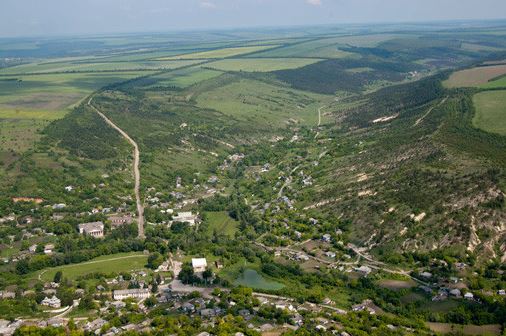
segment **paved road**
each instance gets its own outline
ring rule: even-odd
[[[145,238],[144,231],[144,207],[140,195],[140,171],[139,167],[140,159],[140,155],[139,148],[136,142],[124,131],[116,125],[108,118],[101,112],[95,107],[91,103],[92,97],[88,100],[88,105],[96,111],[106,122],[108,124],[120,133],[134,148],[134,160],[133,169],[135,181],[135,187],[134,187],[136,199],[138,216],[138,234],[139,238]]]

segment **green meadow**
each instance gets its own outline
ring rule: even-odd
[[[473,120],[473,125],[476,127],[488,132],[506,135],[506,90],[501,91],[487,91],[476,94],[473,99],[476,111]]]
[[[323,101],[329,101],[328,96],[295,90],[287,87],[278,86],[260,81],[248,79],[243,79],[202,93],[196,98],[198,107],[207,108],[211,108],[221,112],[233,118],[238,118],[253,122],[259,125],[269,125],[282,126],[291,123],[299,123],[303,125],[316,125],[318,121],[318,109],[321,105]]]
[[[205,214],[207,219],[208,225],[208,233],[212,234],[215,232],[226,235],[233,238],[238,229],[239,223],[228,215],[228,213],[224,211],[219,212],[206,212]]]
[[[75,280],[79,277],[88,274],[98,272],[109,274],[110,273],[128,272],[142,270],[147,262],[147,255],[140,253],[121,253],[119,254],[109,255],[96,258],[84,263],[67,265],[46,269],[33,275],[34,278],[40,276],[43,281],[52,281],[56,272],[61,271],[65,277],[71,280]]]

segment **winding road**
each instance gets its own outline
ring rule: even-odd
[[[317,131],[314,138],[316,139],[319,135],[319,128],[321,125],[321,110],[326,107],[324,106],[320,106],[322,107],[318,108],[318,118]]]
[[[140,153],[139,148],[136,142],[124,131],[116,125],[107,117],[95,107],[91,104],[93,97],[88,100],[88,105],[100,115],[109,125],[120,133],[134,148],[134,157],[133,170],[135,181],[135,186],[134,188],[136,200],[138,216],[138,237],[142,239],[145,238],[144,231],[144,207],[140,195],[140,171],[139,167],[140,159]]]

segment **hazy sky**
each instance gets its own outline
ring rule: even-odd
[[[125,32],[160,31],[233,27],[321,24],[336,23],[395,22],[468,19],[483,19],[506,18],[506,0],[0,0],[0,37],[16,36],[85,34]]]

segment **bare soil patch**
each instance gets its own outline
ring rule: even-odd
[[[468,69],[455,72],[451,75],[449,79],[444,82],[445,86],[450,88],[463,87],[472,87],[481,85],[486,83],[493,79],[506,74],[506,64],[500,64],[502,65],[485,66]]]
[[[77,102],[83,95],[72,93],[65,94],[43,93],[34,93],[29,96],[5,102],[2,105],[7,108],[16,109],[22,109],[47,110],[60,110],[64,109]]]

